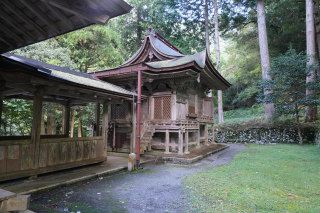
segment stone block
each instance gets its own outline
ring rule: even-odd
[[[12,198],[16,196],[16,194],[9,191],[8,191],[1,189],[0,190],[0,201],[2,201],[6,200],[10,198]]]
[[[19,195],[17,196],[9,199],[2,202],[0,208],[0,212],[15,211],[24,211],[28,209],[30,202],[30,195]]]

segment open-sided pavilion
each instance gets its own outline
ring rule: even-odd
[[[27,176],[35,176],[39,174],[94,163],[107,161],[108,112],[110,103],[121,103],[126,100],[130,100],[137,95],[133,93],[111,84],[97,79],[90,75],[48,64],[31,59],[7,53],[0,56],[0,119],[1,117],[3,99],[24,99],[33,101],[33,113],[32,130],[30,136],[4,136],[0,137],[0,181]],[[85,137],[69,138],[70,106],[82,105],[93,102],[96,103],[95,118],[95,129],[93,137]],[[60,103],[63,107],[63,112],[62,135],[42,135],[40,130],[43,104],[45,102]],[[99,132],[100,118],[100,105],[103,104],[102,123],[101,133]]]
[[[4,99],[24,99],[33,101],[33,118],[31,136],[24,136],[0,137],[0,181],[29,176],[35,176],[42,173],[94,163],[107,161],[106,145],[108,128],[108,104],[121,102],[132,98],[135,94],[113,85],[94,78],[90,75],[70,70],[14,55],[5,52],[19,48],[95,24],[106,24],[110,19],[129,12],[133,8],[122,0],[1,0],[0,5],[0,54],[6,53],[0,56],[0,118],[1,120],[2,104]],[[95,126],[99,126],[100,105],[103,105],[102,130],[99,136],[99,128],[95,128],[94,137],[86,138],[69,138],[70,106],[86,104],[90,102],[96,102],[96,111]],[[40,135],[40,130],[42,111],[42,105],[45,101],[62,104],[64,114],[62,135]]]

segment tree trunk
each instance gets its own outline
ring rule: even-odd
[[[217,70],[220,74],[221,72],[220,53],[219,38],[219,28],[218,15],[218,11],[217,0],[214,0],[214,11],[215,29],[215,40],[216,58],[216,64]],[[220,90],[218,90],[218,107],[219,123],[220,123],[224,122],[223,113],[223,106],[222,95],[222,91]]]
[[[271,79],[271,78],[268,74],[268,72],[270,68],[270,64],[268,48],[267,33],[266,28],[265,13],[264,4],[263,0],[257,0],[257,12],[258,26],[259,36],[260,56],[261,60],[262,76],[263,79]],[[271,119],[275,111],[273,102],[269,104],[265,104],[265,118],[266,120]],[[272,91],[264,91],[265,96],[266,95],[270,93],[272,93]]]
[[[79,108],[78,121],[78,137],[83,137],[82,123],[81,118],[81,108]]]
[[[314,4],[312,0],[306,0],[306,36],[307,54],[311,56],[309,61],[308,64],[313,64],[316,62],[316,58],[315,53],[316,53],[315,42],[315,30],[314,23],[315,25],[314,14]],[[306,117],[305,121],[307,122],[311,122],[316,120],[317,118],[317,107],[312,108],[314,107],[307,106],[306,109]],[[306,82],[308,83],[314,81],[316,77],[316,70],[315,70],[310,73],[310,75],[306,77]],[[308,96],[312,96],[316,95],[316,91],[307,89],[306,91],[306,95]]]
[[[303,145],[303,140],[301,130],[299,119],[299,115],[297,113],[296,117],[298,129],[299,141],[300,139],[299,144],[302,145]]]
[[[137,7],[137,14],[136,12],[137,16],[136,15],[137,23],[137,30],[136,28],[137,35],[137,39],[136,43],[138,48],[140,48],[141,44],[142,31],[141,22],[141,10],[142,8]]]
[[[56,133],[56,124],[55,109],[55,105],[54,103],[51,103],[47,104],[47,134],[50,135],[55,135]]]
[[[42,109],[41,125],[41,135],[45,135],[46,134],[45,129],[44,114],[44,106]]]
[[[209,24],[208,11],[209,13],[208,8],[208,0],[205,0],[205,24],[206,40],[206,49],[208,53],[210,59],[210,47],[209,32]]]
[[[70,138],[73,138],[74,128],[74,124],[76,112],[76,109],[74,109],[72,118],[71,127],[70,134]]]

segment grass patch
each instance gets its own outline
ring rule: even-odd
[[[296,145],[281,144],[274,146],[249,145],[249,149],[244,150],[235,156],[231,164],[218,167],[203,173],[200,173],[189,176],[184,180],[184,187],[190,195],[191,207],[197,212],[320,212],[320,152],[316,151],[320,148],[313,145],[300,146]]]

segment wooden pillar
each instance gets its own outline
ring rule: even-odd
[[[95,125],[94,132],[94,136],[99,136],[99,132],[100,120],[100,103],[96,103],[95,110]]]
[[[0,96],[0,130],[1,128],[1,121],[2,113],[3,105],[3,101]]]
[[[189,134],[188,130],[184,130],[186,131],[185,134],[185,152],[183,153],[187,154],[191,154],[190,153],[188,150],[188,145],[189,139],[188,134]]]
[[[136,114],[137,110],[136,112],[137,108],[136,103],[134,103],[133,113],[133,117],[132,120],[133,124],[131,138],[131,143],[132,143],[134,144],[130,144],[130,151],[131,149],[130,153],[136,153],[136,116],[137,116]]]
[[[164,154],[170,154],[169,148],[169,144],[170,136],[169,138],[170,134],[169,136],[169,130],[166,130],[165,145],[165,150]]]
[[[200,147],[200,123],[198,128],[197,135],[197,147]]]
[[[180,129],[178,135],[179,133],[179,139],[178,137],[179,142],[178,153],[178,155],[182,155],[183,153],[183,141],[182,134],[183,134],[181,130]]]
[[[31,136],[33,151],[33,157],[32,168],[34,169],[38,169],[39,167],[39,163],[40,145],[41,125],[42,111],[43,107],[43,89],[44,88],[40,87],[34,96],[33,107],[33,116],[32,127]]]
[[[208,140],[208,123],[206,123],[205,126],[205,131],[204,132],[205,136],[205,140],[204,144],[208,146],[209,145]]]
[[[108,121],[109,107],[109,103],[107,102],[106,101],[103,105],[103,109],[102,122],[102,129],[103,145],[103,157],[107,157],[108,137]]]
[[[63,112],[62,129],[62,134],[66,135],[67,139],[68,138],[70,133],[69,134],[70,128],[70,106],[68,105],[64,106],[63,107]]]

